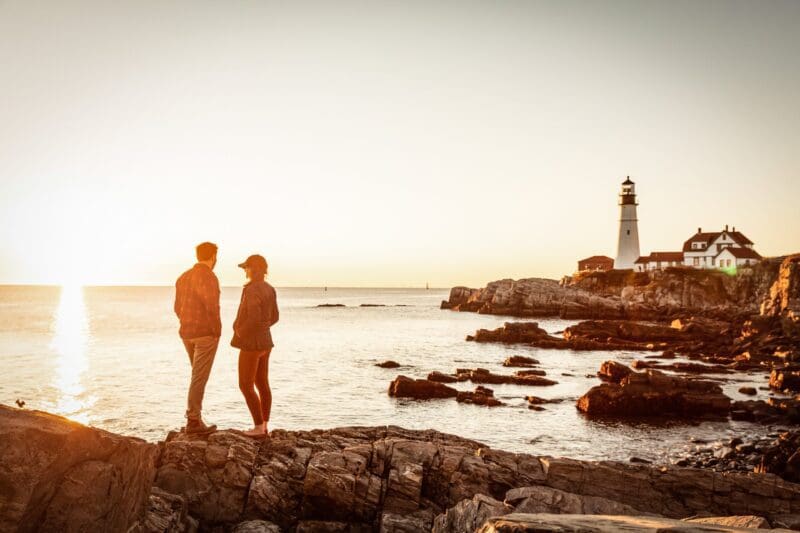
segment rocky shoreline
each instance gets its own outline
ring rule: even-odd
[[[777,528],[800,527],[800,486],[768,473],[727,473],[704,469],[584,461],[512,453],[488,448],[481,443],[431,430],[415,431],[394,427],[355,427],[307,431],[274,431],[271,438],[260,442],[228,429],[202,437],[173,432],[157,445],[88,427],[45,413],[0,406],[0,531],[113,531],[328,532],[595,531],[614,531],[623,526],[629,531],[741,531],[750,524]]]

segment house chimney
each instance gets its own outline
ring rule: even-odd
[[[698,234],[702,233],[702,228],[700,227],[698,227],[698,231],[697,232]]]
[[[733,226],[732,231],[735,232],[736,232],[736,230],[735,226]]]
[[[727,232],[728,230],[728,226],[726,223],[724,231]]]

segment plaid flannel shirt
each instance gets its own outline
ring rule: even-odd
[[[189,339],[207,336],[219,337],[221,333],[220,306],[220,289],[218,279],[211,269],[206,264],[196,263],[193,268],[183,273],[176,282],[176,292],[174,310],[180,321],[180,336],[184,339]]]

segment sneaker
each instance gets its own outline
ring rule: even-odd
[[[216,431],[217,427],[216,425],[207,425],[200,419],[189,419],[185,427],[185,432],[188,434],[208,434]]]

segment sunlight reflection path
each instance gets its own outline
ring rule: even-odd
[[[60,301],[55,317],[54,334],[51,346],[57,354],[56,373],[53,384],[59,395],[55,408],[55,412],[82,423],[88,423],[88,408],[93,402],[86,396],[82,378],[88,367],[88,359],[86,351],[89,333],[88,322],[84,300],[83,287],[76,285],[64,285],[61,290]]]

